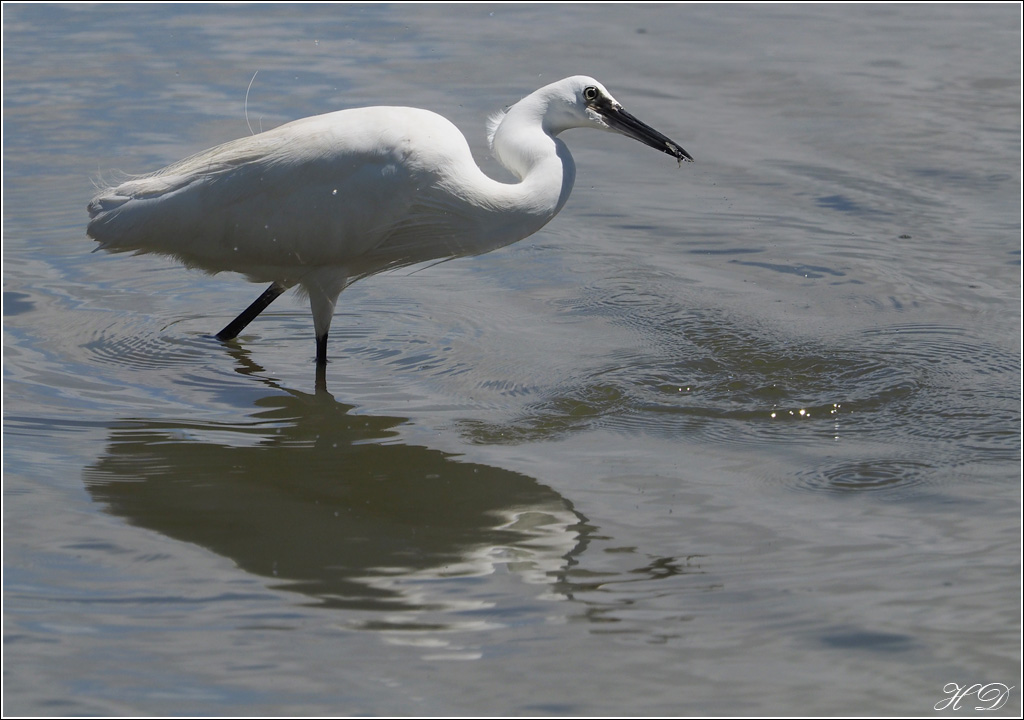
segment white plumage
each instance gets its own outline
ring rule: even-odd
[[[489,178],[476,166],[465,138],[451,122],[427,110],[399,107],[373,107],[344,110],[299,120],[201,152],[154,173],[129,180],[99,193],[90,204],[88,233],[105,250],[161,253],[208,272],[234,271],[272,286],[217,337],[231,339],[283,291],[298,284],[309,295],[316,334],[318,363],[326,363],[326,340],[338,294],[352,281],[393,267],[482,253],[520,240],[539,230],[562,208],[573,186],[576,166],[558,133],[574,127],[591,127],[626,134],[681,160],[693,160],[681,147],[624,111],[601,84],[591,78],[577,75],[541,88],[490,121],[489,138],[495,156],[519,181],[505,184]]]

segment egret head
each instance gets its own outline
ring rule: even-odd
[[[591,127],[623,134],[672,156],[681,161],[693,162],[693,158],[679,145],[625,111],[601,83],[588,76],[574,76],[548,86],[537,92],[550,91],[550,98],[544,122],[552,130],[552,134],[573,127]]]

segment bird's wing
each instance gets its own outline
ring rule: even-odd
[[[106,250],[163,253],[208,271],[235,270],[249,273],[249,268],[343,264],[379,244],[399,220],[406,217],[419,181],[394,148],[375,140],[364,119],[341,112],[300,121],[252,137],[240,139],[189,157],[154,174],[131,179],[99,193],[88,206],[92,220],[87,231]]]

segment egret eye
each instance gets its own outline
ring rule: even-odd
[[[599,97],[599,92],[597,88],[593,86],[589,86],[584,89],[583,94],[584,99],[591,102],[595,100]]]

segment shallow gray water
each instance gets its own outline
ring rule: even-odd
[[[929,714],[951,698],[949,684],[1010,688],[993,714],[1020,715],[1021,268],[1021,32],[1018,6],[215,6],[4,6],[4,714]],[[632,112],[681,143],[698,161],[687,167],[627,139],[581,130],[564,135],[578,163],[577,187],[562,214],[532,239],[486,256],[371,278],[345,290],[332,331],[326,392],[314,392],[312,321],[300,300],[284,297],[229,347],[208,337],[260,292],[236,276],[206,277],[159,258],[99,255],[83,232],[94,179],[114,171],[145,172],[247,132],[243,102],[254,71],[247,116],[255,129],[343,107],[397,103],[441,111],[464,130],[483,168],[497,173],[484,141],[485,117],[543,84],[581,71],[599,78]],[[945,714],[976,713],[973,695]]]

